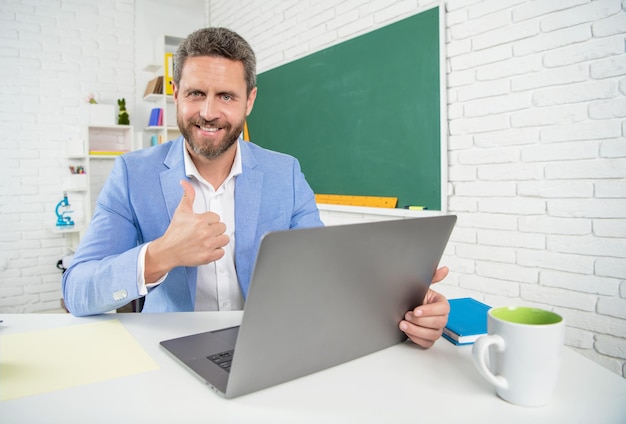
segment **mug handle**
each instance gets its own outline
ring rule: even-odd
[[[489,347],[492,345],[497,349],[495,350],[502,352],[505,348],[505,343],[501,336],[495,335],[485,335],[476,340],[473,346],[472,351],[473,361],[476,368],[485,379],[492,384],[501,389],[508,389],[508,384],[505,378],[500,375],[494,375],[489,369],[486,364],[486,359]]]

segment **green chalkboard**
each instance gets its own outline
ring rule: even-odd
[[[398,197],[398,206],[419,205],[441,210],[441,185],[439,27],[438,8],[434,8],[292,62],[259,74],[257,100],[248,121],[250,140],[264,147],[293,155],[300,161],[304,174],[316,194],[328,194]]]

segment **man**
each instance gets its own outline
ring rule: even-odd
[[[75,255],[73,262],[63,277],[63,295],[69,311],[79,316],[103,313],[120,307],[135,299],[145,297],[143,312],[210,310],[239,310],[243,308],[261,236],[269,231],[318,226],[322,225],[313,192],[305,179],[295,158],[265,149],[240,139],[246,117],[251,113],[257,92],[255,56],[248,43],[235,33],[223,28],[208,28],[194,32],[179,47],[174,60],[174,99],[177,109],[177,122],[182,136],[174,141],[119,157],[99,196],[92,221]],[[425,304],[408,313],[399,326],[417,344],[428,348],[439,337],[446,322],[449,306],[446,298],[432,291],[426,297]],[[448,269],[442,268],[436,273],[435,282],[444,279]]]

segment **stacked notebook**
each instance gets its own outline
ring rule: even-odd
[[[487,312],[491,307],[483,303],[472,298],[466,297],[467,298],[449,299],[450,308],[450,312],[447,324],[443,331],[443,337],[456,345],[465,345],[474,343],[479,337],[487,333]]]

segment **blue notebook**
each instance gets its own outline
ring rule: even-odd
[[[447,324],[443,331],[443,337],[456,345],[461,345],[472,344],[482,335],[487,334],[487,312],[491,307],[483,303],[472,298],[466,297],[467,298],[449,299],[450,308],[450,312]]]

